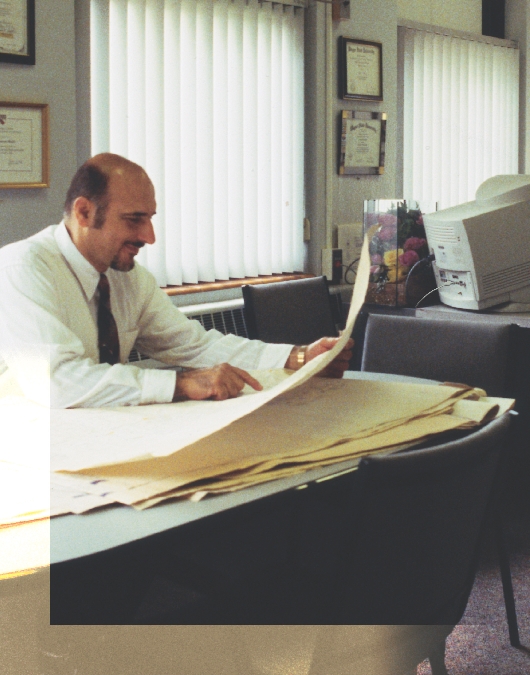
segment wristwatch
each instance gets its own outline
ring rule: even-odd
[[[295,354],[296,370],[301,369],[306,362],[306,353],[308,348],[307,344],[302,346],[298,346]]]

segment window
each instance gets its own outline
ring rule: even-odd
[[[482,182],[493,175],[518,173],[519,52],[514,42],[489,38],[439,34],[433,30],[399,27],[403,96],[403,195],[420,201],[437,202],[440,209],[475,199],[475,191]]]
[[[90,0],[91,137],[92,153],[107,151],[119,153],[142,165],[152,178],[157,193],[156,244],[141,251],[138,260],[154,273],[160,286],[295,271],[303,269],[303,12],[301,0],[271,3],[254,0]]]

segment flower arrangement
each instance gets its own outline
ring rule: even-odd
[[[406,202],[398,202],[397,207],[386,213],[367,213],[367,219],[369,242],[369,251],[371,258],[371,271],[370,281],[384,285],[388,283],[398,283],[405,280],[412,266],[422,258],[428,255],[428,251],[422,214],[420,209],[408,209]],[[375,223],[369,224],[374,219]]]
[[[390,200],[378,200],[365,203],[364,230],[369,242],[369,250],[371,262],[369,296],[366,300],[386,304],[406,304],[404,297],[404,285],[411,269],[417,262],[428,255],[428,249],[422,213],[417,203],[413,202]],[[398,302],[398,295],[401,290],[402,299]]]

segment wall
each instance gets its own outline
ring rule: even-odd
[[[339,176],[336,169],[337,157],[334,157],[335,169],[333,176],[333,226],[358,220],[362,217],[364,200],[391,197],[396,197],[396,162],[397,112],[397,3],[386,0],[358,0],[351,4],[350,21],[333,22],[333,41],[336,46],[339,36],[353,37],[382,43],[383,69],[383,102],[360,101],[356,102],[341,100],[335,95],[332,114],[335,120],[339,118],[342,110],[353,110],[383,112],[387,114],[385,158],[385,170],[382,176],[357,177],[353,176]],[[333,66],[334,66],[334,80],[338,80],[336,50]]]
[[[482,34],[482,0],[397,0],[399,18],[465,31]]]
[[[6,101],[47,103],[49,107],[50,125],[50,187],[41,189],[20,189],[0,190],[0,246],[28,236],[47,225],[58,222],[61,218],[65,194],[70,180],[77,167],[76,158],[75,56],[74,39],[74,3],[61,0],[36,1],[36,66],[0,63],[0,99]]]
[[[396,91],[397,29],[397,3],[393,0],[357,0],[350,4],[350,19],[331,23],[331,7],[320,2],[310,2],[307,15],[306,78],[306,197],[307,215],[311,222],[311,240],[308,246],[308,270],[318,274],[321,269],[321,248],[336,245],[336,228],[338,224],[362,220],[364,199],[396,197],[396,148],[397,116]],[[339,120],[341,110],[362,110],[384,112],[388,114],[385,171],[383,176],[339,176],[337,171],[338,159]],[[354,37],[382,43],[383,65],[383,102],[354,102],[341,100],[338,95],[338,36]]]
[[[527,106],[527,92],[530,92],[530,70],[528,66],[528,51],[530,47],[529,37],[530,33],[530,0],[506,0],[505,11],[505,38],[516,40],[519,44],[520,52],[520,89],[519,93],[520,101],[519,134],[519,173],[530,173],[530,132],[529,127],[530,121]]]

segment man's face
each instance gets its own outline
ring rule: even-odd
[[[145,173],[130,172],[113,172],[110,177],[107,197],[108,203],[102,227],[96,228],[93,223],[88,234],[89,260],[101,273],[109,267],[124,272],[131,270],[135,263],[134,259],[140,248],[155,241],[154,231],[151,220],[157,210],[153,185]]]

